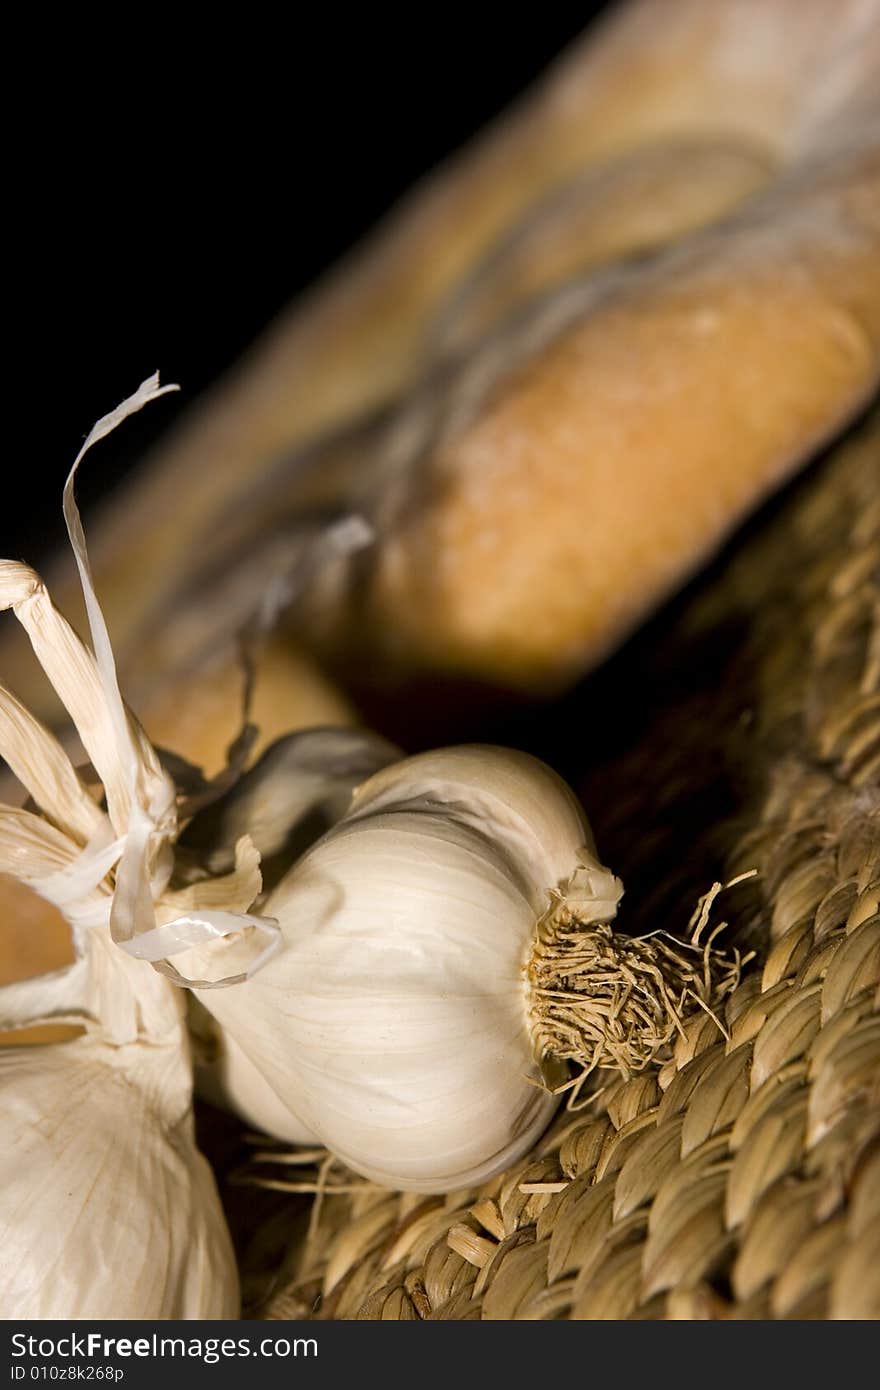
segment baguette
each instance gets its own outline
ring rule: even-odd
[[[880,2],[867,0],[632,0],[611,10],[512,112],[426,181],[350,261],[295,307],[145,467],[92,532],[94,564],[133,700],[142,681],[174,680],[177,626],[202,634],[205,653],[227,641],[322,517],[358,508],[370,517],[378,537],[372,551],[326,567],[292,612],[288,627],[344,669],[368,663],[390,680],[439,669],[535,690],[556,689],[599,660],[708,557],[742,517],[845,426],[877,388],[880,256]],[[51,581],[67,611],[76,612],[75,592],[56,572]]]

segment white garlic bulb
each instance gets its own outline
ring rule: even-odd
[[[191,1103],[192,1082],[181,992],[146,966],[127,957],[110,942],[105,920],[110,896],[97,892],[88,912],[77,913],[74,925],[79,959],[67,970],[0,988],[0,1028],[61,1021],[82,1026],[83,1036],[52,1046],[5,1047],[0,1052],[0,1101],[4,1119],[0,1152],[0,1235],[5,1255],[0,1265],[0,1317],[22,1319],[153,1318],[194,1319],[239,1316],[238,1278],[233,1251],[211,1171],[195,1144]],[[35,883],[36,850],[17,866],[28,882]]]
[[[237,1268],[213,1176],[195,1144],[191,1103],[192,1079],[182,991],[113,945],[107,927],[112,896],[103,882],[84,893],[77,862],[83,855],[77,842],[31,812],[0,806],[0,865],[59,906],[70,918],[77,958],[70,968],[0,988],[0,1029],[59,1022],[79,1025],[84,1035],[59,1045],[0,1049],[0,1104],[4,1118],[0,1146],[0,1317],[20,1319],[152,1318],[192,1319],[239,1316]],[[0,687],[0,748],[10,698]],[[48,747],[31,728],[34,767]],[[51,802],[45,781],[40,793]]]
[[[30,795],[34,809],[0,805],[0,871],[13,875],[61,910],[70,924],[76,962],[67,969],[0,988],[0,1029],[61,1022],[79,1026],[82,1036],[54,1046],[5,1047],[0,1054],[3,1125],[0,1135],[0,1316],[9,1319],[192,1319],[236,1317],[240,1308],[234,1253],[210,1168],[195,1146],[191,1105],[192,1075],[183,994],[157,972],[113,943],[111,925],[117,897],[136,919],[153,924],[158,903],[169,918],[194,895],[171,889],[169,841],[175,827],[175,790],[139,726],[122,706],[106,634],[91,588],[84,586],[96,641],[97,661],[54,609],[38,576],[22,564],[0,560],[0,609],[12,608],[28,633],[35,652],[71,716],[107,795],[105,812],[86,788],[60,744],[10,693],[0,686],[0,752]],[[261,883],[246,844],[241,844],[232,874],[196,888],[232,908],[252,901]],[[128,402],[96,425],[85,448],[159,392],[151,381]],[[82,535],[71,499],[68,519],[75,548]],[[138,871],[120,886],[120,871],[129,852]]]
[[[582,812],[572,793],[547,767],[527,755],[475,745],[410,758],[381,771],[358,790],[346,815],[288,873],[263,908],[280,923],[284,946],[256,976],[229,990],[199,991],[197,995],[297,1119],[352,1169],[386,1186],[441,1192],[481,1181],[523,1154],[546,1126],[557,1102],[542,1084],[543,1016],[528,975],[539,924],[574,897],[578,922],[608,922],[615,913],[622,885],[598,862]],[[223,972],[235,970],[236,940],[219,943]],[[201,947],[184,964],[188,972],[199,974]]]
[[[163,1058],[165,1074],[146,1048],[119,1049],[85,1038],[48,1047],[3,1048],[0,1052],[0,1094],[4,1120],[0,1159],[0,1236],[4,1250],[0,1273],[0,1316],[7,1319],[191,1319],[239,1317],[239,1297],[235,1260],[211,1171],[195,1147],[188,1088],[167,1115],[168,1090],[176,1091],[176,1048]]]

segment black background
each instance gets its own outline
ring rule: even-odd
[[[90,424],[156,369],[184,390],[140,415],[81,471],[79,493],[85,514],[147,446],[236,357],[285,304],[364,234],[411,185],[519,94],[602,7],[601,3],[533,10],[322,8],[274,13],[239,7],[232,22],[218,8],[149,15],[117,7],[100,23],[74,11],[63,22],[46,12],[8,43],[7,66],[15,89],[7,133],[7,347],[5,484],[0,518],[0,553],[39,562],[63,540],[59,494],[69,465]]]

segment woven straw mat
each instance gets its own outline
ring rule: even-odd
[[[268,1144],[247,1148],[241,1135],[212,1142],[241,1258],[246,1317],[391,1319],[880,1318],[880,444],[880,416],[874,415],[768,508],[682,596],[595,677],[548,712],[532,711],[477,732],[533,748],[569,776],[585,801],[603,857],[625,881],[620,930],[685,932],[697,899],[712,883],[754,868],[758,874],[717,897],[711,919],[729,923],[720,940],[755,953],[716,1020],[697,1010],[661,1060],[635,1076],[598,1073],[584,1109],[564,1110],[530,1156],[484,1186],[442,1198],[390,1193],[315,1161],[292,1166]]]

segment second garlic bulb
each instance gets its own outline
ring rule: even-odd
[[[557,895],[577,878],[580,920],[605,923],[614,916],[622,885],[596,860],[591,835],[575,796],[552,771],[528,755],[473,745],[407,759],[379,772],[358,789],[347,813],[287,874],[262,909],[281,923],[283,948],[257,975],[232,989],[200,991],[198,996],[297,1120],[354,1170],[384,1185],[431,1192],[467,1186],[503,1169],[529,1148],[548,1122],[558,1101],[542,1085],[538,1019],[527,970],[539,922]],[[222,972],[234,970],[237,944],[233,938],[221,946]]]

